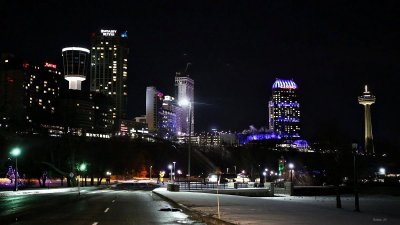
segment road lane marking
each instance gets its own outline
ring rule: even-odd
[[[91,225],[97,225],[98,223],[99,222],[95,222]]]
[[[105,213],[107,213],[109,210],[109,208],[106,208],[104,212]]]
[[[111,202],[114,203],[116,201],[114,200]]]

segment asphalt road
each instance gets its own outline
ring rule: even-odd
[[[81,192],[80,196],[75,192],[56,193],[15,196],[6,196],[0,197],[0,225],[14,224],[51,225],[101,225],[111,224],[115,225],[178,224],[204,224],[192,220],[185,214],[179,210],[173,208],[170,204],[148,190],[137,190],[139,188],[125,187],[118,189],[108,189],[87,191]]]

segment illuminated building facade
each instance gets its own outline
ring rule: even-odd
[[[179,108],[180,110],[180,107],[176,105],[176,103],[173,97],[171,96],[166,95],[163,99],[161,117],[162,119],[159,133],[162,138],[170,140],[174,140],[176,138],[177,132],[177,118],[176,113]]]
[[[152,86],[146,88],[146,124],[147,122],[149,132],[155,134],[160,137],[164,139],[173,140],[176,136],[176,113],[179,108],[175,103],[174,98],[170,96],[164,96],[164,94],[156,89],[157,88]]]
[[[90,90],[94,92],[99,92],[112,97],[115,110],[114,119],[118,120],[126,118],[128,90],[127,86],[128,70],[128,64],[127,59],[129,51],[127,44],[127,32],[119,32],[116,30],[100,30],[100,32],[92,34],[91,62],[90,71]]]
[[[25,89],[25,103],[27,110],[26,120],[32,127],[37,128],[44,124],[51,124],[55,123],[56,101],[60,94],[60,89],[63,82],[63,78],[61,74],[57,69],[57,65],[45,62],[43,66],[32,66],[25,64],[25,68],[26,78],[23,88]]]
[[[177,132],[178,136],[184,136],[189,135],[189,129],[192,136],[194,132],[194,80],[187,75],[182,76],[181,73],[176,73],[175,79],[176,97],[178,104],[180,104],[185,101],[188,102],[188,105],[182,105],[177,115]]]
[[[276,79],[272,87],[272,95],[271,99],[268,104],[269,110],[269,129],[273,131],[282,138],[288,139],[299,138],[300,136],[300,105],[298,101],[297,90],[297,86],[295,82],[291,80]]]
[[[147,122],[149,132],[153,133],[157,133],[159,131],[161,124],[162,119],[161,115],[162,109],[163,93],[162,93],[156,89],[157,88],[152,86],[146,88],[146,124]]]
[[[81,90],[81,85],[82,81],[86,80],[87,67],[88,63],[89,55],[90,51],[88,49],[79,47],[68,47],[62,49],[63,62],[64,70],[64,75],[65,79],[69,82],[69,89],[77,90]]]
[[[368,89],[367,85],[365,85],[365,89],[362,96],[359,96],[358,99],[359,104],[363,105],[364,107],[364,131],[365,143],[364,147],[367,154],[373,154],[375,153],[374,149],[373,140],[372,129],[371,114],[371,110],[370,108],[372,104],[374,104],[376,99],[374,95],[368,91]]]

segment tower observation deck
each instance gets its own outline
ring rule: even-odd
[[[375,103],[375,99],[376,99],[374,95],[372,95],[368,89],[367,85],[365,85],[365,89],[363,93],[363,95],[359,96],[358,99],[359,104],[363,105],[364,107],[364,120],[365,146],[364,146],[366,154],[373,154],[375,153],[374,149],[373,140],[372,130],[371,115],[371,108],[370,110],[371,105]]]
[[[64,74],[65,78],[69,83],[69,89],[77,90],[81,90],[81,82],[86,80],[86,76],[87,64],[89,57],[90,52],[88,49],[79,47],[68,47],[62,49],[63,62],[64,66]]]

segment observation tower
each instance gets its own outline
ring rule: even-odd
[[[375,96],[371,94],[368,90],[367,84],[366,86],[365,84],[365,89],[362,96],[359,96],[358,99],[359,104],[360,104],[364,106],[364,122],[365,142],[365,146],[364,146],[366,155],[367,154],[373,154],[375,153],[374,149],[373,140],[372,130],[371,115],[371,111],[370,109],[371,105],[375,103]]]
[[[69,89],[77,90],[81,90],[81,82],[86,80],[87,63],[89,59],[88,56],[90,52],[88,49],[79,47],[67,47],[62,49],[64,72],[65,79],[69,81]]]

